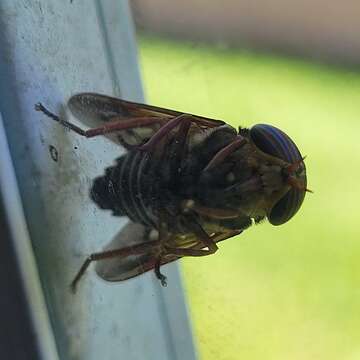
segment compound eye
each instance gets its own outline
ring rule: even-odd
[[[295,143],[291,140],[289,136],[279,129],[273,126],[265,124],[257,124],[250,129],[250,137],[256,147],[265,153],[283,160],[291,164],[301,161],[301,174],[297,176],[300,182],[304,185],[302,190],[292,187],[273,207],[268,215],[269,222],[274,225],[280,225],[286,222],[292,218],[301,206],[305,196],[306,182],[307,182],[305,165],[302,161],[302,157]]]
[[[271,224],[276,226],[283,224],[289,220],[294,216],[301,206],[305,196],[305,191],[300,190],[291,188],[273,207],[268,215],[268,219]]]

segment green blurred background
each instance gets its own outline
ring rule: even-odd
[[[280,57],[218,47],[203,46],[188,42],[178,42],[148,37],[139,37],[139,43],[142,72],[148,103],[224,120],[234,126],[251,126],[257,123],[268,123],[277,126],[291,136],[307,159],[308,185],[315,193],[308,194],[300,211],[289,223],[276,228],[267,223],[249,229],[242,235],[222,243],[217,255],[198,259],[187,258],[181,261],[194,329],[195,336],[201,359],[208,360],[259,359],[295,360],[300,359],[360,359],[360,255],[358,201],[360,197],[359,182],[360,168],[360,73],[353,70],[322,65],[288,57]]]

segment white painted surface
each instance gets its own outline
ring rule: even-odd
[[[76,295],[70,293],[68,285],[87,254],[100,250],[118,232],[124,221],[110,216],[109,212],[99,210],[89,199],[88,192],[93,178],[103,173],[104,168],[111,164],[124,150],[101,138],[87,140],[65,130],[34,110],[34,104],[40,101],[53,111],[63,113],[62,106],[71,94],[84,91],[91,91],[120,96],[130,100],[141,101],[142,95],[133,30],[127,2],[118,0],[94,1],[75,0],[71,2],[51,0],[36,1],[2,0],[0,4],[0,105],[34,252],[60,359],[124,359],[129,360],[196,359],[177,265],[166,266],[164,272],[168,277],[169,287],[162,288],[152,272],[123,283],[107,283],[98,278],[91,267],[82,281]],[[59,156],[58,162],[53,162],[49,152],[50,144],[57,149]],[[27,281],[37,281],[30,277]]]

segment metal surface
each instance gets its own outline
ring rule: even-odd
[[[87,195],[92,179],[121,154],[122,149],[102,138],[87,140],[66,131],[35,111],[34,104],[40,101],[54,111],[64,113],[62,106],[71,94],[82,91],[94,91],[121,96],[130,100],[141,101],[142,97],[133,31],[127,2],[112,0],[94,2],[78,0],[72,2],[3,0],[0,4],[0,95],[0,105],[34,252],[60,359],[157,359],[195,359],[195,354],[179,275],[176,265],[165,266],[164,272],[168,277],[169,286],[163,290],[153,273],[119,284],[109,284],[99,279],[91,268],[80,285],[77,294],[70,294],[68,285],[86,255],[102,248],[120,229],[123,222],[96,208]],[[20,251],[32,253],[29,246]],[[37,285],[37,280],[25,279]]]
[[[17,187],[17,183],[4,130],[2,118],[0,113],[0,227],[1,231],[0,254],[0,277],[2,288],[0,299],[0,313],[1,323],[0,332],[1,336],[0,347],[0,352],[3,358],[16,359],[28,359],[30,352],[35,359],[40,356],[44,359],[54,360],[58,359],[54,340],[43,296],[40,285],[39,278],[21,203],[20,195]]]

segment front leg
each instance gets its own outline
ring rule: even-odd
[[[208,248],[208,250],[202,250],[207,252],[206,256],[207,255],[215,253],[218,249],[217,245],[214,241],[206,232],[196,219],[195,214],[196,213],[191,213],[184,215],[184,216],[186,220],[186,225],[189,230],[196,235],[199,240],[204,246]],[[197,256],[204,256],[202,255],[194,255]]]
[[[154,269],[156,277],[161,281],[162,286],[166,286],[166,276],[161,273],[160,268],[162,258],[168,255],[185,256],[204,256],[214,254],[218,249],[218,247],[214,240],[206,232],[196,220],[194,214],[189,214],[183,215],[188,228],[191,233],[195,234],[199,241],[200,247],[207,247],[207,249],[195,249],[179,248],[168,246],[167,244],[171,236],[171,234],[168,229],[169,219],[168,220],[169,215],[164,211],[160,209],[159,214],[159,249],[160,247],[159,255],[155,264]]]
[[[195,256],[193,257],[205,256],[213,254],[219,249],[215,241],[215,239],[210,237],[203,228],[196,220],[194,214],[187,214],[183,217],[185,217],[187,226],[190,232],[194,234],[198,238],[198,243],[196,247],[201,247],[199,248],[191,248],[173,247],[165,245],[165,255],[188,256]],[[208,249],[203,249],[205,247]]]
[[[200,248],[203,247],[203,243],[200,242],[191,248],[184,248],[166,247],[167,252],[168,251],[167,255],[186,256],[197,257],[210,255],[215,253],[217,250],[203,249]],[[241,234],[242,230],[231,230],[214,234],[210,239],[217,247],[216,243],[227,239],[237,235]]]

